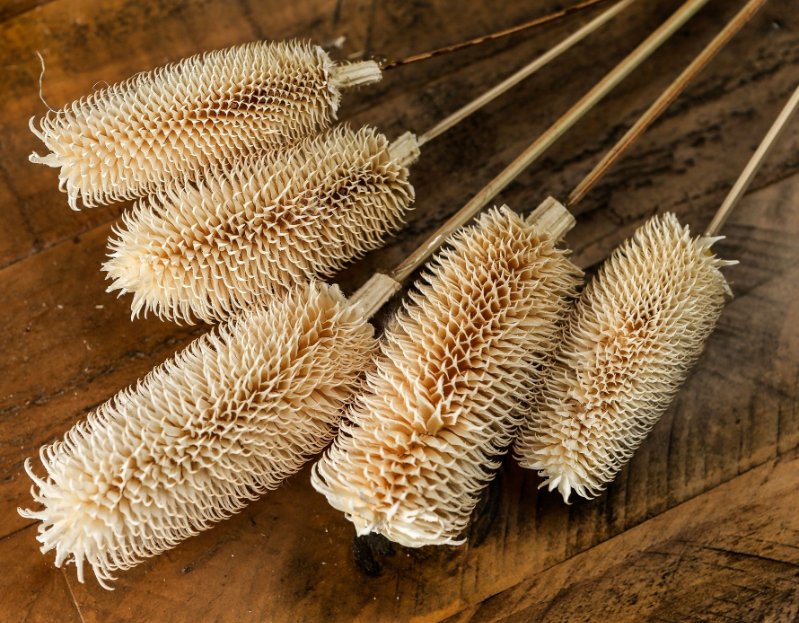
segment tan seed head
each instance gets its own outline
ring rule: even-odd
[[[342,88],[380,80],[380,70],[373,61],[337,66],[320,47],[301,42],[256,42],[191,57],[152,71],[144,72],[45,115],[36,125],[31,118],[31,129],[51,152],[43,156],[33,153],[30,161],[60,168],[59,187],[67,193],[70,207],[78,210],[78,199],[87,207],[142,196],[170,185],[196,179],[204,168],[219,163],[231,165],[237,158],[284,146],[328,127],[336,117]]]
[[[514,450],[522,466],[537,470],[550,490],[557,488],[567,502],[572,491],[584,498],[597,497],[630,458],[672,400],[699,355],[720,314],[729,290],[719,268],[727,263],[715,257],[709,248],[716,239],[704,237],[691,238],[688,227],[682,227],[673,213],[653,217],[611,255],[579,299],[571,315],[557,361],[546,377],[544,388],[523,425]]]
[[[38,538],[44,551],[55,549],[57,567],[68,561],[76,564],[78,579],[83,582],[83,564],[88,564],[104,587],[116,570],[127,569],[226,518],[292,474],[331,440],[344,406],[358,386],[375,347],[371,326],[349,307],[338,289],[320,284],[296,288],[267,308],[254,308],[199,339],[130,388],[116,395],[68,432],[62,440],[40,450],[45,477],[35,476],[28,461],[25,468],[34,482],[32,494],[40,509],[19,511],[25,517],[40,520]]]
[[[409,303],[387,328],[375,371],[368,376],[366,391],[356,401],[350,420],[325,456],[314,467],[312,485],[326,496],[331,505],[345,513],[360,534],[377,532],[405,546],[458,543],[480,494],[494,472],[520,421],[523,406],[537,386],[540,370],[555,349],[560,322],[576,289],[579,273],[547,234],[505,208],[492,210],[455,236],[418,283]]]
[[[153,312],[165,319],[191,322],[195,318],[210,322],[217,321],[314,276],[327,277],[367,251],[379,247],[388,234],[400,227],[414,195],[404,160],[398,159],[384,136],[368,126],[356,132],[347,127],[339,127],[286,149],[237,162],[230,170],[220,170],[208,175],[202,182],[142,200],[123,219],[123,227],[116,231],[118,237],[110,242],[110,260],[103,266],[112,282],[109,291],[133,292],[132,314]]]

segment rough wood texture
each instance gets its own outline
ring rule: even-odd
[[[504,622],[509,623],[588,620],[621,621],[793,621],[799,614],[799,548],[795,547],[799,536],[799,520],[795,512],[795,492],[799,482],[799,456],[793,451],[749,471],[614,538],[539,573],[535,573],[516,586],[498,594],[448,619],[448,623]]]
[[[111,223],[124,206],[72,213],[56,187],[56,171],[28,164],[26,155],[39,145],[27,128],[27,118],[44,110],[38,98],[39,49],[47,62],[43,94],[53,107],[88,92],[97,81],[112,81],[190,53],[262,37],[307,36],[324,43],[347,34],[343,56],[364,51],[398,57],[502,27],[563,5],[555,1],[491,3],[312,0],[306,2],[81,0],[19,0],[0,9],[0,267],[0,291],[4,292],[0,397],[0,559],[6,565],[0,585],[0,618],[4,621],[264,620],[285,621],[589,620],[793,620],[797,615],[799,528],[796,518],[799,361],[799,123],[792,123],[726,227],[720,253],[742,263],[727,271],[736,293],[704,355],[677,400],[609,491],[594,502],[564,506],[556,495],[537,492],[538,478],[508,462],[481,506],[466,547],[406,550],[376,539],[354,541],[351,526],[309,487],[307,469],[238,516],[121,576],[114,593],[75,582],[73,570],[59,571],[36,551],[35,529],[14,511],[29,500],[22,462],[92,408],[160,362],[204,328],[179,329],[156,320],[128,321],[129,302],[106,294],[100,268]],[[671,209],[692,226],[703,227],[799,78],[799,19],[792,0],[772,0],[578,208],[578,225],[569,237],[578,264],[593,265],[650,213]],[[419,199],[409,225],[395,240],[342,274],[340,282],[352,291],[376,266],[392,266],[481,186],[679,4],[678,0],[645,1],[548,68],[426,148],[411,175]],[[484,87],[518,67],[589,16],[389,73],[380,85],[346,97],[341,112],[396,136],[404,129],[422,131]],[[741,4],[716,0],[500,197],[518,210],[529,210],[548,194],[564,195]]]

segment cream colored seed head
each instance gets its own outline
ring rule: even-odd
[[[231,164],[239,157],[286,145],[328,127],[335,118],[342,88],[380,80],[380,70],[373,61],[337,66],[320,47],[301,42],[257,42],[190,57],[175,64],[139,74],[123,82],[94,93],[42,118],[36,127],[31,118],[31,129],[51,152],[43,156],[33,153],[30,161],[60,168],[59,187],[68,194],[69,206],[78,210],[78,199],[87,207],[142,196],[169,185],[196,179],[203,168],[218,163]]]
[[[450,249],[442,252],[417,287],[410,301],[387,329],[374,373],[368,375],[366,392],[357,399],[350,420],[325,456],[314,466],[312,485],[326,496],[331,505],[347,514],[360,535],[375,531],[405,546],[457,543],[482,490],[487,485],[520,420],[522,406],[537,386],[540,369],[556,347],[560,322],[576,289],[580,273],[547,235],[506,208],[492,210],[452,239]]]
[[[77,567],[78,580],[83,581],[83,566],[86,562],[104,587],[116,570],[127,569],[226,518],[292,474],[331,440],[344,406],[358,385],[375,347],[371,326],[349,307],[337,289],[323,285],[305,285],[277,300],[268,308],[253,309],[198,340],[151,373],[137,385],[119,393],[68,432],[62,440],[41,449],[40,456],[47,474],[40,479],[26,462],[26,470],[35,483],[31,493],[41,509],[19,511],[23,516],[41,521],[38,530],[43,552],[56,549],[56,566],[72,561]]]
[[[610,256],[581,297],[571,315],[557,362],[548,373],[544,386],[515,443],[515,453],[523,466],[537,470],[550,490],[557,488],[567,502],[572,491],[583,498],[594,498],[614,479],[664,412],[700,354],[719,316],[730,289],[718,268],[729,263],[716,258],[709,249],[716,239],[704,237],[691,238],[688,227],[682,227],[672,213],[652,218]]]
[[[133,316],[151,311],[165,319],[187,321],[197,318],[208,322],[219,320],[313,276],[327,277],[367,251],[379,247],[387,235],[399,228],[414,196],[404,159],[398,159],[384,136],[368,126],[356,132],[346,127],[339,127],[286,149],[239,162],[229,170],[214,172],[196,186],[190,185],[139,202],[132,212],[123,216],[123,225],[110,245],[110,260],[103,266],[114,283],[108,289],[133,293]]]

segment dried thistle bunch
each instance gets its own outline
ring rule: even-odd
[[[358,399],[333,446],[313,468],[312,485],[353,522],[359,535],[375,531],[405,546],[457,543],[482,490],[488,484],[521,419],[522,407],[536,389],[540,371],[556,347],[561,321],[575,293],[580,274],[546,232],[503,207],[489,212],[454,237],[420,281],[410,301],[386,330],[375,372],[368,374],[366,390]]]
[[[198,340],[151,373],[140,383],[116,395],[68,432],[63,439],[39,451],[47,475],[40,479],[26,461],[26,470],[35,483],[32,492],[41,509],[19,511],[23,516],[41,521],[38,530],[43,552],[56,549],[56,565],[74,561],[79,580],[83,582],[83,564],[87,563],[105,588],[116,570],[127,569],[227,517],[292,474],[330,441],[346,402],[357,387],[375,347],[371,327],[347,303],[336,287],[308,285],[296,288],[267,308],[255,308]]]
[[[406,165],[419,153],[403,139],[392,144],[381,134],[367,126],[355,132],[344,125],[280,151],[238,161],[232,167],[211,172],[197,185],[190,184],[140,201],[130,213],[123,216],[123,227],[116,230],[117,238],[110,242],[110,260],[103,266],[113,282],[108,291],[133,292],[132,316],[151,311],[164,319],[217,321],[313,276],[326,277],[369,250],[379,247],[387,235],[400,227],[414,196]]]
[[[612,254],[583,293],[571,315],[562,347],[540,394],[515,443],[515,453],[523,466],[537,470],[551,490],[557,488],[568,503],[571,491],[584,498],[594,498],[614,479],[664,412],[698,358],[730,292],[720,268],[731,263],[716,258],[710,248],[717,238],[691,237],[688,227],[681,226],[673,213],[653,217]]]
[[[43,142],[51,153],[30,155],[30,161],[60,168],[59,187],[67,193],[70,207],[78,210],[78,199],[87,207],[142,196],[171,184],[196,179],[204,168],[217,163],[232,165],[236,158],[284,146],[328,127],[335,120],[342,89],[379,80],[381,75],[378,66],[371,61],[337,66],[320,47],[297,41],[283,42],[257,42],[194,56],[171,65],[140,74],[81,99],[43,117],[36,126],[31,118],[31,129]]]

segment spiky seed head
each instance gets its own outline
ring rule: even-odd
[[[545,379],[544,388],[521,428],[514,450],[522,466],[537,470],[550,490],[557,488],[567,502],[572,492],[584,498],[594,498],[614,479],[664,412],[700,354],[719,317],[729,289],[719,267],[729,263],[716,258],[709,248],[715,239],[691,236],[688,228],[681,226],[673,213],[653,217],[613,252],[583,293],[570,316],[561,350]]]
[[[68,432],[62,440],[40,450],[45,477],[35,476],[29,462],[25,466],[34,483],[32,494],[40,509],[19,511],[26,517],[39,520],[38,537],[43,551],[56,550],[56,566],[73,561],[81,582],[85,562],[105,587],[116,570],[128,568],[171,547],[237,511],[293,473],[330,441],[344,406],[357,387],[376,347],[371,328],[334,287],[307,284],[274,301],[269,308],[254,308],[199,339],[151,373],[137,385],[121,392]]]
[[[370,249],[378,248],[388,234],[400,226],[414,196],[405,162],[395,156],[387,139],[369,126],[356,131],[340,126],[286,149],[237,162],[232,168],[208,175],[202,182],[142,200],[123,218],[123,226],[110,243],[110,260],[103,266],[113,281],[109,291],[133,292],[132,314],[153,312],[165,319],[190,322],[196,318],[213,323],[313,276],[327,277]]]
[[[359,534],[377,532],[405,546],[457,543],[483,488],[488,484],[521,418],[521,407],[537,387],[540,370],[556,347],[559,323],[575,293],[580,274],[547,234],[504,207],[490,211],[452,239],[450,248],[442,252],[419,283],[410,301],[386,329],[375,371],[367,377],[367,386],[349,415],[351,420],[313,470],[312,485],[353,522]]]
[[[283,42],[257,42],[194,56],[171,65],[140,74],[81,99],[43,117],[36,125],[31,118],[31,129],[51,152],[43,156],[31,154],[31,161],[59,168],[59,188],[67,193],[69,206],[78,210],[78,199],[87,207],[142,196],[165,186],[196,179],[205,167],[218,163],[232,164],[238,157],[289,144],[329,126],[336,116],[342,88],[380,80],[380,70],[373,61],[337,66],[320,47],[297,41]]]

